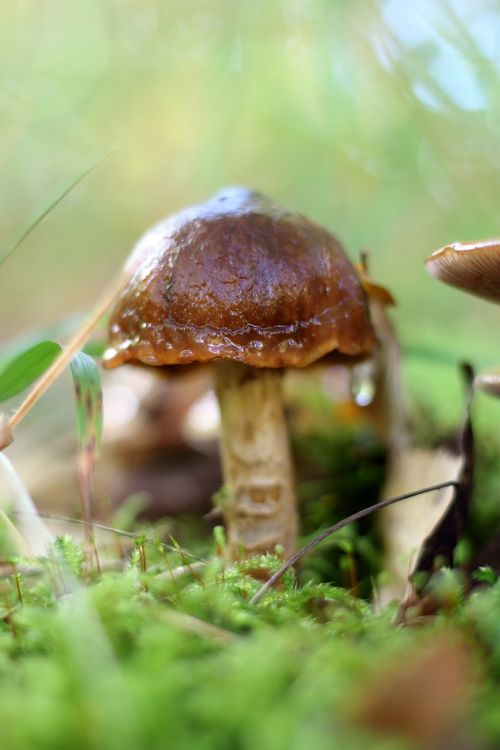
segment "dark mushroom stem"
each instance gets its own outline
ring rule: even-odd
[[[298,522],[289,440],[282,395],[281,370],[255,368],[236,362],[223,361],[216,364],[216,386],[221,415],[221,432],[220,439],[223,474],[228,495],[224,510],[228,541],[227,553],[230,560],[236,560],[246,556],[275,551],[277,545],[282,546],[286,558],[295,551]]]

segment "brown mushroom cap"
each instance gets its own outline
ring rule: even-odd
[[[260,194],[241,188],[230,188],[221,192],[206,203],[186,210],[156,225],[140,239],[127,265],[132,274],[130,282],[118,299],[110,319],[110,347],[103,361],[108,368],[132,361],[158,366],[224,359],[237,360],[256,367],[304,367],[334,349],[349,355],[367,354],[374,348],[375,339],[364,294],[357,274],[337,240],[323,228],[302,216],[287,212]]]
[[[426,260],[426,268],[431,275],[446,283],[471,293],[498,303],[500,299],[500,237],[476,242],[453,243],[438,250]]]
[[[497,368],[496,370],[484,372],[475,377],[474,384],[475,388],[483,392],[496,397],[500,396],[500,370]]]

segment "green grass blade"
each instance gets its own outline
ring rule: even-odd
[[[72,360],[70,366],[75,388],[76,403],[77,411],[78,475],[85,519],[90,522],[92,516],[93,502],[93,483],[95,464],[102,437],[102,418],[103,410],[101,382],[98,369],[92,357],[80,351]]]
[[[16,335],[1,342],[0,359],[0,370],[12,359],[33,346],[41,342],[49,340],[64,340],[76,329],[83,319],[83,314],[70,314],[59,319],[47,325],[39,326],[23,331]]]
[[[0,402],[6,401],[24,390],[40,377],[49,367],[61,351],[61,345],[51,340],[39,342],[22,352],[4,366],[0,373]]]
[[[114,149],[96,160],[80,174],[53,200],[37,215],[31,220],[15,241],[11,247],[6,249],[3,253],[0,253],[0,265],[3,264],[31,233],[64,198],[74,189],[101,163],[114,151]]]
[[[77,435],[80,442],[85,444],[91,435],[95,440],[96,448],[100,447],[102,432],[102,391],[99,371],[92,357],[80,351],[72,360],[70,367],[74,382],[77,402]]]

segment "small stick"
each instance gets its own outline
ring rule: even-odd
[[[16,566],[12,563],[6,562],[0,562],[0,580],[10,578],[15,575],[15,571],[24,578],[43,575],[47,570],[47,566],[41,565],[30,565]],[[100,572],[113,571],[122,571],[124,568],[124,564],[119,560],[105,560],[100,563]]]
[[[20,580],[19,574],[17,570],[16,566],[14,566],[14,575],[19,602],[19,606],[23,606],[24,600],[23,602],[23,597]]]
[[[435,491],[449,487],[459,487],[459,482],[451,480],[385,500],[361,510],[349,516],[325,530],[317,536],[286,561],[284,565],[275,573],[271,577],[250,600],[250,604],[254,605],[260,602],[272,587],[276,584],[286,571],[292,567],[306,554],[318,545],[326,538],[335,532],[348,525],[367,516],[376,511],[401,501],[429,492]]]
[[[186,566],[190,567],[190,564],[186,557],[185,552],[180,546],[171,534],[169,536],[172,542],[173,546],[177,549],[182,561]],[[203,579],[191,568],[191,572],[196,581],[204,586]]]
[[[174,568],[169,568],[169,570],[159,573],[155,578],[155,580],[175,580],[185,575],[190,574],[197,579],[200,578],[195,573],[207,566],[205,562],[198,561],[186,565],[178,566]]]
[[[13,439],[12,431],[9,425],[8,419],[5,414],[0,414],[0,450],[2,450],[6,447],[12,443]]]
[[[87,526],[91,525],[93,528],[108,532],[135,540],[141,540],[143,535],[126,531],[94,522],[90,522],[82,519],[78,519],[67,516],[51,514],[49,513],[39,512],[38,515],[44,519],[62,523]],[[182,556],[187,557],[202,563],[207,564],[204,559],[178,546],[170,545],[160,541],[159,543],[164,550],[176,552]],[[13,515],[20,516],[29,516],[32,515],[17,511],[11,511]],[[143,542],[154,545],[158,543],[146,537]],[[2,512],[0,508],[0,517]]]
[[[230,631],[200,619],[194,616],[171,609],[165,609],[162,614],[162,618],[167,624],[178,627],[187,632],[207,637],[214,640],[227,644],[231,643],[238,639],[238,635]]]
[[[12,522],[4,510],[0,507],[0,523],[3,522],[6,526],[12,537],[18,545],[19,549],[24,556],[29,557],[30,555],[29,547],[23,537]]]
[[[129,279],[129,272],[122,273],[117,282],[108,289],[90,316],[75,333],[65,347],[63,351],[41,377],[6,425],[7,429],[11,431],[17,426],[45,392],[59,376],[67,366],[75,354],[82,349],[95,327],[114,301]],[[0,444],[0,448],[5,447]]]
[[[144,542],[139,543],[139,551],[141,563],[142,570],[145,574],[147,571],[147,559],[146,555]]]

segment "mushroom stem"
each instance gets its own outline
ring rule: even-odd
[[[282,396],[281,374],[279,370],[254,368],[240,363],[224,361],[216,363],[216,385],[221,414],[221,433],[220,438],[223,474],[228,495],[224,510],[228,539],[228,556],[231,561],[248,555],[274,552],[277,545],[283,546],[285,558],[295,551],[298,521],[290,450]]]

